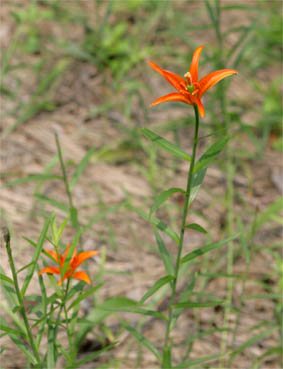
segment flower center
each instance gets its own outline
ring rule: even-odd
[[[187,91],[191,93],[193,93],[193,92],[195,89],[192,79],[191,73],[189,72],[188,72],[183,76],[187,79],[188,83],[186,87]]]

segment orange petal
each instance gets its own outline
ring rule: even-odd
[[[200,99],[202,96],[206,91],[217,83],[224,78],[231,75],[239,73],[235,70],[231,69],[223,69],[225,70],[220,70],[210,73],[204,77],[199,81],[200,89],[198,96]]]
[[[74,269],[76,268],[86,260],[91,257],[98,254],[100,252],[97,250],[91,250],[93,251],[88,251],[79,253],[75,258],[71,264],[71,268]]]
[[[85,272],[81,271],[76,272],[73,276],[72,274],[72,278],[75,278],[83,281],[87,283],[88,284],[92,283],[91,282],[88,276]]]
[[[194,52],[191,64],[189,71],[191,75],[192,79],[192,82],[197,82],[198,78],[198,68],[199,60],[201,52],[204,47],[205,46],[199,46]]]
[[[58,257],[56,252],[52,250],[45,250],[45,252],[49,254],[56,262],[58,261]]]
[[[167,95],[165,95],[163,96],[154,101],[150,106],[154,106],[161,103],[174,101],[181,102],[192,105],[191,98],[190,100],[189,93],[187,96],[183,94],[179,93],[171,93]]]
[[[198,107],[199,112],[201,117],[204,117],[205,113],[205,110],[203,105],[200,99],[197,98],[196,100],[196,104]]]
[[[157,65],[151,61],[150,60],[149,64],[152,68],[162,75],[175,89],[179,91],[183,91],[186,90],[187,83],[186,82],[183,78],[176,74],[161,68]]]
[[[46,267],[39,272],[39,276],[40,275],[44,273],[55,274],[60,274],[60,271],[58,267],[54,267],[52,266],[50,267]]]

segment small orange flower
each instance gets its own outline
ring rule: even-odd
[[[171,72],[161,68],[151,61],[148,63],[151,67],[162,75],[178,92],[169,94],[161,97],[154,101],[151,105],[152,106],[165,102],[176,101],[192,105],[197,105],[201,116],[204,117],[205,111],[201,99],[205,92],[225,77],[239,73],[235,70],[231,69],[226,69],[220,70],[210,73],[198,81],[198,66],[200,54],[204,47],[200,46],[194,52],[191,65],[189,71],[184,75],[185,79]]]
[[[81,271],[76,271],[75,273],[76,268],[86,260],[91,257],[99,253],[99,251],[97,250],[82,252],[77,255],[77,250],[75,249],[66,272],[63,277],[63,281],[68,278],[75,278],[83,281],[90,284],[90,280],[88,276],[85,272]],[[44,273],[55,274],[61,274],[59,270],[63,268],[70,246],[70,243],[66,249],[63,255],[58,254],[54,251],[50,250],[45,250],[55,261],[59,266],[59,267],[50,266],[43,269],[39,272],[39,276]],[[60,278],[59,285],[62,285],[62,280]]]

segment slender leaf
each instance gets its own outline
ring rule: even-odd
[[[124,306],[116,307],[104,306],[103,304],[97,306],[96,309],[100,309],[113,312],[113,313],[120,312],[125,312],[134,313],[147,316],[151,316],[165,320],[167,320],[167,317],[163,314],[159,312],[147,309],[144,309],[137,306]]]
[[[177,303],[178,304],[172,305],[176,308],[195,308],[212,307],[220,305],[221,305],[225,302],[222,300],[218,300],[220,301],[201,302],[194,302],[190,301]]]
[[[231,357],[231,361],[232,360],[243,351],[248,347],[252,346],[253,345],[264,338],[265,337],[271,334],[274,330],[278,329],[277,327],[273,327],[253,336],[249,339],[236,350],[232,353]]]
[[[8,277],[4,274],[0,273],[0,279],[5,281],[9,283],[14,285],[14,283],[12,279]]]
[[[79,297],[75,299],[67,309],[68,311],[77,305],[83,300],[92,294],[97,290],[102,287],[103,283],[101,283],[79,295]]]
[[[232,330],[229,328],[214,328],[212,329],[201,331],[198,333],[194,335],[190,335],[190,336],[186,341],[187,344],[194,342],[194,341],[206,336],[211,335],[217,332],[229,332]]]
[[[176,157],[180,159],[184,159],[185,160],[190,161],[191,159],[190,155],[183,151],[181,148],[174,144],[168,141],[146,128],[143,128],[141,131],[143,135],[149,139],[159,147],[172,154]]]
[[[45,239],[46,239],[49,226],[54,216],[53,212],[46,220],[42,229],[35,251],[33,255],[31,266],[29,269],[26,277],[21,290],[21,296],[24,297],[25,293],[34,274],[40,254],[42,250]]]
[[[179,236],[166,224],[156,217],[152,216],[150,216],[141,210],[139,209],[134,209],[136,212],[138,214],[144,219],[148,221],[150,223],[166,234],[178,245],[179,245]]]
[[[126,329],[128,330],[130,334],[151,351],[160,362],[161,360],[161,356],[159,352],[155,346],[145,337],[133,327],[128,324],[127,322],[123,321],[121,321],[121,325]]]
[[[214,249],[222,246],[233,240],[239,236],[239,234],[237,234],[235,235],[230,237],[226,239],[219,242],[209,244],[197,249],[190,253],[186,255],[181,259],[181,263],[185,263],[201,255]]]
[[[199,159],[196,163],[194,169],[194,173],[195,173],[204,168],[208,167],[211,162],[215,160],[215,158],[223,149],[227,143],[229,139],[228,137],[225,137],[220,139],[209,147],[206,151]]]
[[[35,194],[34,196],[38,199],[45,201],[54,207],[55,207],[65,212],[65,213],[69,213],[69,208],[66,204],[53,199],[45,195],[41,194]]]
[[[198,224],[194,223],[191,224],[187,225],[186,224],[185,228],[192,229],[197,231],[201,233],[207,234],[207,232],[203,227]]]
[[[6,187],[8,187],[24,183],[27,183],[33,181],[42,181],[52,179],[56,179],[61,180],[62,178],[63,177],[53,174],[33,174],[35,175],[30,175],[26,177],[20,178],[9,182],[4,185]]]
[[[189,200],[190,204],[192,203],[197,194],[204,179],[206,172],[207,168],[203,168],[197,172],[193,174],[192,184],[190,198]]]
[[[59,227],[58,231],[56,232],[56,236],[54,241],[55,245],[58,245],[59,241],[61,238],[61,236],[68,222],[69,218],[70,217],[66,217]]]
[[[104,352],[107,351],[111,350],[117,343],[118,342],[113,342],[113,343],[107,346],[88,355],[82,359],[76,362],[70,366],[67,366],[66,369],[73,369],[78,368],[87,363],[90,361],[94,360],[97,357]]]
[[[11,339],[15,344],[24,354],[33,365],[37,365],[37,362],[35,358],[33,353],[29,350],[23,342],[14,336],[12,335],[8,337],[12,338]]]
[[[29,268],[34,262],[33,261],[28,264],[24,266],[17,271],[17,275],[18,274],[24,270]]]
[[[154,231],[156,239],[158,246],[159,251],[164,265],[166,272],[169,275],[174,275],[174,268],[172,258],[167,249],[157,229],[155,228],[154,227]]]
[[[283,205],[283,197],[279,197],[279,199],[275,201],[259,214],[258,215],[255,222],[255,229],[256,229],[260,228],[263,224],[270,220],[273,216],[277,214],[281,211],[282,211]]]
[[[5,332],[10,335],[11,334],[26,338],[26,334],[24,332],[10,328],[11,327],[4,325],[6,324],[0,323],[0,330],[4,331]]]
[[[112,213],[118,210],[122,205],[122,203],[115,205],[108,208],[104,210],[99,212],[99,213],[94,215],[84,227],[82,227],[82,233],[84,233],[90,228],[91,228],[94,223],[99,221],[107,216],[107,215]]]
[[[163,286],[171,281],[175,279],[175,277],[171,275],[168,275],[161,278],[156,282],[155,283],[145,294],[141,299],[139,303],[142,304],[158,290]]]
[[[189,362],[184,362],[178,365],[173,367],[172,369],[185,369],[190,368],[197,365],[201,364],[205,362],[218,359],[222,356],[225,356],[222,354],[217,354],[215,355],[211,355],[188,361]]]
[[[179,192],[177,193],[185,194],[185,192],[183,189],[179,188],[171,188],[168,190],[166,190],[157,196],[150,210],[150,216],[171,196],[175,193]]]
[[[86,153],[76,168],[76,169],[69,182],[69,187],[71,192],[72,192],[80,177],[89,161],[95,150],[95,148],[93,147]]]

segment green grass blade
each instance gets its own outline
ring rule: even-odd
[[[25,338],[27,337],[25,333],[21,331],[17,330],[14,329],[9,327],[2,323],[0,323],[0,330],[1,330],[7,334],[9,335],[11,334]]]
[[[127,330],[128,330],[131,335],[138,341],[150,350],[158,360],[159,361],[161,361],[161,356],[159,352],[155,346],[146,338],[133,327],[128,324],[127,322],[123,321],[121,321],[121,325]]]
[[[156,217],[152,216],[150,216],[141,210],[134,208],[135,212],[150,223],[166,234],[178,245],[179,245],[179,236],[166,224]]]
[[[277,214],[282,210],[283,206],[283,197],[279,197],[279,199],[275,201],[259,214],[258,215],[255,222],[255,229],[257,229],[261,227],[264,224],[272,219],[273,216]]]
[[[108,351],[112,349],[117,343],[118,342],[113,342],[113,343],[107,346],[88,355],[82,359],[76,362],[70,366],[67,366],[66,369],[73,369],[78,368],[87,363],[90,361],[92,361],[96,358],[101,354],[106,351]]]
[[[11,339],[15,344],[18,348],[19,349],[22,351],[29,361],[31,363],[36,367],[37,363],[37,362],[33,354],[33,353],[30,352],[29,349],[27,349],[24,343],[20,340],[12,335],[8,337],[12,338]]]
[[[98,309],[107,310],[113,313],[123,312],[132,313],[148,316],[153,316],[151,317],[159,318],[166,321],[167,319],[167,317],[163,314],[159,312],[147,309],[144,309],[137,306],[129,306],[111,307],[105,306],[102,304],[103,305],[99,305],[95,308]]]
[[[92,294],[100,288],[102,287],[103,283],[101,283],[79,295],[79,297],[74,300],[68,308],[67,311],[68,311],[77,305],[83,300]]]
[[[5,187],[10,187],[16,185],[33,181],[42,181],[55,179],[62,180],[62,177],[54,174],[33,174],[35,175],[30,175],[26,177],[17,179],[4,184]]]
[[[12,279],[8,277],[4,274],[0,273],[0,279],[5,281],[13,285],[14,285],[14,283]]]
[[[202,169],[207,167],[214,161],[216,157],[223,149],[226,145],[229,140],[228,136],[220,139],[209,147],[206,151],[199,159],[196,163],[194,169],[194,173],[195,173]]]
[[[108,208],[104,210],[99,212],[99,213],[94,215],[85,226],[82,227],[82,234],[86,232],[89,228],[91,228],[94,223],[99,221],[106,217],[107,215],[112,213],[118,210],[123,204],[124,203],[120,203],[120,204],[115,205]]]
[[[43,226],[39,239],[37,243],[37,246],[34,252],[32,260],[32,264],[28,271],[27,275],[24,282],[21,290],[21,294],[22,298],[23,298],[34,274],[39,257],[43,247],[44,242],[46,239],[49,226],[54,216],[53,212],[46,220]]]
[[[265,337],[271,334],[274,330],[278,329],[278,327],[273,327],[253,336],[249,339],[236,350],[231,354],[231,361],[238,355],[242,352],[248,347],[252,346],[253,345],[264,338]]]
[[[222,354],[217,354],[215,355],[211,355],[188,361],[189,362],[184,362],[178,365],[173,367],[172,369],[187,369],[200,364],[210,361],[218,359],[222,356],[225,356]]]
[[[69,187],[71,192],[72,192],[80,177],[89,161],[95,150],[95,148],[91,148],[84,156],[76,168],[74,173],[71,178],[69,182]]]
[[[174,144],[170,142],[146,128],[143,128],[141,131],[143,135],[149,139],[155,144],[162,149],[170,153],[176,157],[185,160],[190,161],[191,159],[190,155],[183,151],[181,148]]]
[[[150,216],[166,201],[169,197],[178,192],[178,193],[185,194],[185,192],[183,189],[179,188],[171,188],[169,189],[164,191],[157,196],[150,210]]]
[[[193,224],[186,225],[185,228],[190,229],[196,230],[197,231],[201,233],[207,234],[208,233],[203,227],[196,223],[191,223]]]
[[[163,286],[171,281],[175,279],[175,277],[171,275],[168,275],[161,278],[156,282],[154,284],[145,294],[138,303],[142,304],[158,290]]]
[[[61,236],[68,222],[69,218],[70,217],[66,217],[62,223],[61,223],[57,232],[56,233],[55,239],[54,241],[55,245],[58,245],[59,241],[61,238]]]
[[[184,256],[181,260],[181,264],[184,263],[185,263],[203,254],[219,247],[221,247],[233,240],[239,236],[239,234],[234,235],[226,239],[219,242],[209,244],[197,249],[190,253]]]
[[[51,206],[59,209],[65,212],[65,213],[69,213],[69,209],[68,205],[67,205],[63,203],[53,199],[45,195],[41,194],[36,194],[34,195],[37,199],[45,201],[51,205]]]
[[[158,246],[159,252],[161,256],[166,272],[169,275],[174,275],[174,268],[172,258],[167,249],[157,229],[155,228],[154,227],[154,231],[156,239]]]
[[[176,308],[197,308],[214,307],[220,305],[221,305],[225,302],[222,300],[218,300],[220,301],[202,302],[195,302],[189,301],[185,302],[181,302],[173,305],[175,309]]]
[[[192,203],[197,194],[204,179],[206,172],[207,168],[202,168],[197,172],[193,174],[192,184],[190,197],[189,202],[190,200],[190,205]]]

